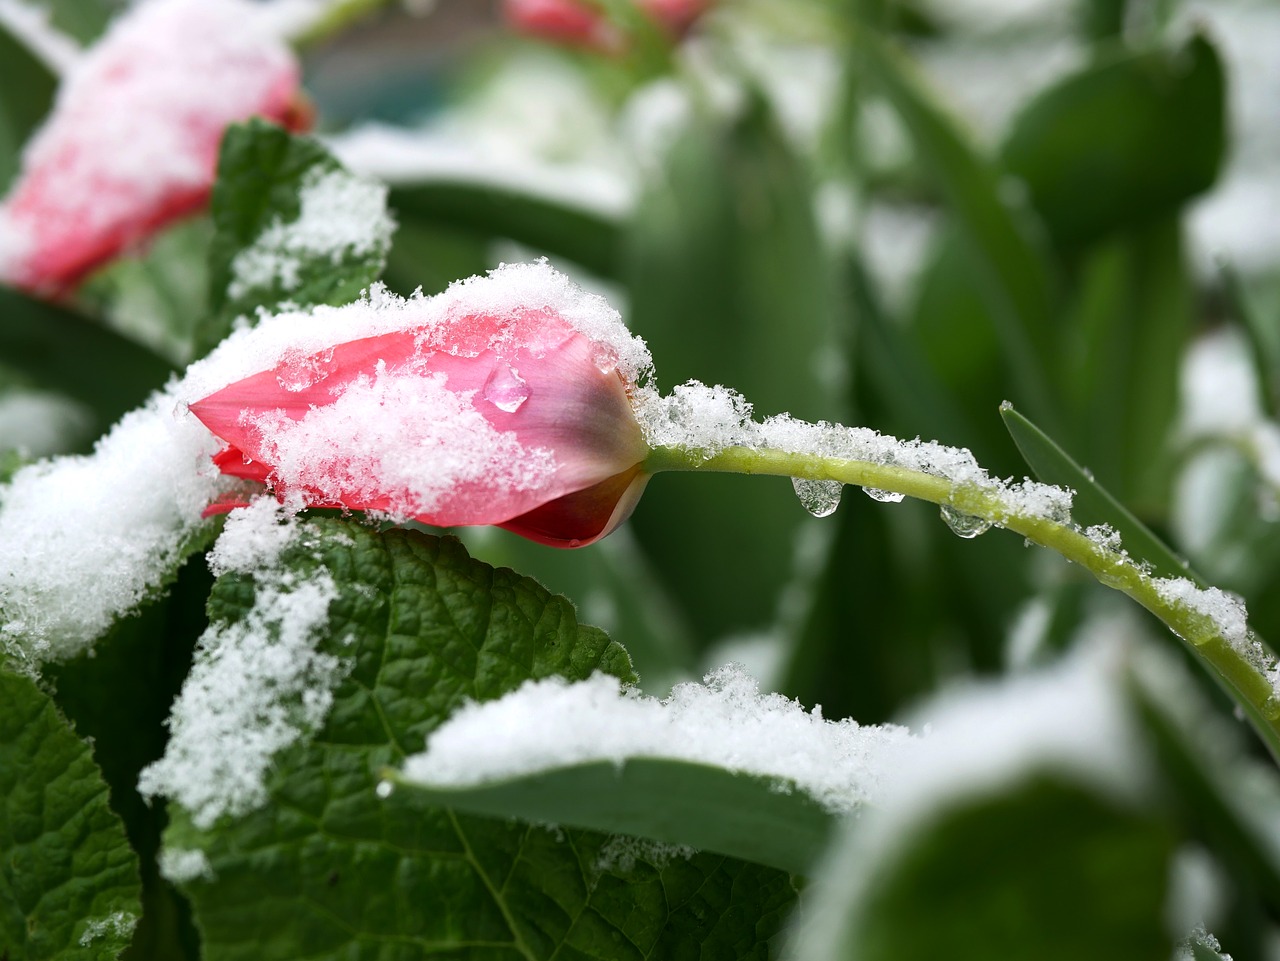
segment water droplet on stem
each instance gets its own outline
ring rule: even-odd
[[[795,491],[803,507],[815,517],[825,517],[834,513],[840,503],[843,487],[842,482],[831,480],[816,480],[794,477],[792,483]]]
[[[967,539],[975,538],[991,528],[991,522],[979,517],[965,513],[948,504],[944,504],[940,506],[940,515],[947,525],[957,536]]]
[[[874,500],[885,503],[899,503],[904,500],[905,495],[901,493],[875,488],[867,487],[863,487],[863,492],[868,496]]]

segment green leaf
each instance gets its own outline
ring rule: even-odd
[[[0,25],[0,196],[18,170],[21,150],[52,104],[57,85],[57,77],[25,45]]]
[[[675,845],[689,846],[802,874],[807,873],[824,850],[836,818],[799,790],[779,791],[776,780],[733,773],[714,766],[662,758],[634,757],[617,766],[610,761],[578,764],[470,788],[436,788],[399,780],[406,790],[418,793],[435,803],[471,813],[531,819],[613,833],[637,835]]]
[[[92,759],[88,745],[77,737],[47,695],[30,679],[0,670],[0,956],[27,961],[107,961],[127,946],[140,909],[137,857],[127,843],[121,821],[108,807],[108,788]]]
[[[1082,260],[1075,306],[1069,324],[1078,334],[1075,350],[1066,359],[1070,388],[1067,400],[1076,432],[1069,442],[1078,455],[1123,501],[1145,517],[1166,516],[1170,484],[1174,473],[1172,436],[1177,409],[1180,364],[1197,309],[1195,288],[1187,266],[1180,221],[1172,214],[1122,231],[1110,242],[1093,246]]]
[[[598,630],[578,625],[571,604],[509,570],[492,568],[468,557],[458,542],[400,529],[379,533],[349,521],[314,517],[306,521],[307,536],[282,556],[285,567],[306,579],[325,567],[339,589],[320,648],[351,665],[321,732],[279,753],[269,775],[270,805],[202,832],[179,810],[165,838],[168,849],[205,851],[214,878],[187,882],[208,961],[375,957],[395,944],[398,957],[545,958],[613,959],[676,956],[701,949],[705,957],[763,958],[795,896],[789,875],[710,854],[664,861],[650,852],[630,866],[610,863],[610,841],[598,834],[465,816],[428,805],[405,790],[381,800],[375,793],[382,771],[424,747],[426,735],[469,699],[486,700],[506,694],[528,679],[557,674],[580,680],[597,671],[631,679],[627,654]],[[256,582],[248,575],[223,575],[208,604],[214,625],[239,623],[253,602]]]
[[[176,369],[172,364],[140,345],[70,309],[39,301],[0,285],[0,357],[39,387],[57,391],[84,403],[97,416],[99,428],[104,428],[144,401],[152,391],[163,386]]]
[[[664,170],[646,185],[628,236],[625,273],[632,329],[650,343],[664,386],[692,379],[739,389],[762,415],[788,411],[803,418],[840,420],[842,369],[825,378],[817,368],[819,358],[834,359],[835,279],[813,218],[812,186],[805,168],[789,148],[762,98],[753,98],[737,119],[701,118],[681,132],[666,158]],[[791,544],[807,518],[784,479],[772,481],[730,475],[697,477],[671,474],[652,482],[630,525],[694,625],[696,635],[707,638],[762,628],[774,619],[777,591],[791,576]],[[735,597],[735,604],[707,604],[707,597]]]
[[[84,45],[90,45],[99,38],[120,8],[109,0],[43,0],[42,5],[49,10],[52,25],[70,36]]]
[[[1167,961],[1172,947],[1163,922],[1173,837],[1166,824],[1149,815],[1129,810],[1095,791],[1050,774],[1027,777],[989,796],[937,799],[930,816],[880,855],[857,860],[853,848],[838,849],[827,883],[848,897],[829,902],[824,909],[838,917],[836,943],[798,953],[801,961],[847,957],[867,961],[922,961],[1002,958],[1011,961]],[[850,837],[854,839],[869,821],[852,825]]]
[[[94,758],[110,788],[111,809],[121,816],[126,834],[141,862],[142,914],[125,961],[195,961],[199,956],[198,943],[185,900],[158,872],[156,857],[167,818],[163,804],[146,803],[136,790],[139,771],[162,754],[167,736],[163,722],[190,666],[192,647],[205,625],[204,604],[213,581],[201,552],[187,559],[169,592],[148,602],[135,614],[120,621],[94,645],[93,654],[45,667],[45,675],[55,691],[55,702],[83,737],[92,741]]]
[[[1045,253],[1033,242],[1024,217],[1014,213],[1010,199],[1001,195],[998,172],[982,159],[955,122],[934,103],[904,57],[867,30],[856,33],[855,60],[874,87],[886,97],[901,118],[915,145],[916,153],[948,203],[985,300],[1019,396],[1045,422],[1055,416],[1054,393],[1055,350],[1054,303],[1050,272]]]
[[[1167,792],[1188,832],[1229,869],[1237,900],[1259,903],[1272,915],[1280,908],[1280,779],[1273,765],[1261,763],[1247,755],[1236,730],[1226,725],[1222,717],[1211,710],[1203,695],[1189,684],[1190,677],[1165,670],[1162,677],[1149,671],[1136,676],[1130,691],[1161,771],[1170,788]]]
[[[580,599],[583,615],[599,625],[627,649],[645,692],[662,696],[676,683],[698,677],[697,651],[692,630],[626,525],[585,551],[548,550],[544,546],[497,528],[461,528],[456,532],[473,555],[495,566],[508,566],[532,576],[553,592]]]
[[[382,274],[390,242],[371,229],[367,248],[350,245],[321,253],[305,249],[278,250],[274,256],[283,255],[288,265],[247,278],[236,276],[235,259],[271,228],[295,223],[302,213],[302,192],[320,176],[346,171],[317,140],[293,135],[265,121],[256,119],[229,127],[223,139],[211,202],[215,233],[210,249],[210,318],[196,331],[196,355],[204,355],[230,332],[237,317],[255,318],[257,308],[274,309],[286,302],[300,306],[349,303]]]
[[[1120,534],[1124,548],[1137,560],[1149,563],[1157,577],[1187,577],[1203,589],[1210,585],[1073,460],[1056,442],[1010,405],[1001,407],[1001,415],[1011,435],[1037,478],[1043,482],[1075,490],[1072,511],[1073,521],[1082,528],[1102,524],[1108,525]]]
[[[1055,241],[1062,246],[1081,246],[1123,227],[1168,213],[1214,184],[1226,151],[1225,69],[1214,47],[1203,35],[1196,35],[1177,51],[1117,52],[1052,86],[1032,100],[1014,121],[1002,152],[1005,167],[1028,185],[1031,199]]]
[[[532,188],[453,176],[397,185],[391,190],[390,205],[403,221],[436,228],[450,228],[474,237],[509,239],[551,256],[566,258],[605,278],[618,275],[622,243],[623,228],[616,217],[586,205],[576,205]]]

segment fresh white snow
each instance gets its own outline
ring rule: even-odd
[[[437,787],[471,786],[599,760],[622,764],[631,757],[667,758],[708,764],[769,778],[807,793],[828,809],[843,814],[882,797],[886,777],[917,744],[906,728],[891,725],[861,726],[851,720],[831,721],[778,694],[761,694],[756,681],[740,669],[730,665],[708,675],[703,683],[678,684],[667,699],[659,700],[622,687],[618,680],[601,674],[575,684],[556,677],[528,683],[499,700],[465,706],[429,737],[426,751],[406,759],[403,776],[409,781]]]

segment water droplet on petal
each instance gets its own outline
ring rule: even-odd
[[[816,480],[794,477],[791,482],[803,507],[815,517],[825,517],[834,513],[840,503],[843,487],[842,482],[831,480]]]
[[[863,490],[866,495],[877,501],[887,503],[898,503],[904,500],[905,495],[901,493],[876,488],[864,487]]]
[[[500,363],[490,374],[483,387],[483,398],[505,412],[514,414],[528,398],[530,391],[526,382],[513,367]]]
[[[333,348],[319,354],[306,354],[300,351],[292,351],[284,355],[277,371],[277,381],[284,390],[291,392],[298,392],[308,389],[328,377],[329,373],[328,366],[333,356]]]
[[[956,535],[966,539],[977,537],[991,528],[991,522],[979,517],[965,513],[948,504],[944,504],[940,506],[940,515],[947,525]]]

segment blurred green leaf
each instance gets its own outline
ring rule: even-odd
[[[1224,68],[1214,46],[1202,35],[1196,35],[1177,51],[1118,52],[1059,83],[1037,96],[1016,118],[1001,153],[1006,168],[1026,183],[1033,203],[1055,241],[1064,246],[1081,246],[1115,230],[1164,214],[1210,187],[1215,181],[1226,150]]]
[[[1084,38],[1097,44],[1112,42],[1122,35],[1129,4],[1127,0],[1076,0],[1080,29]]]
[[[138,344],[72,310],[31,298],[15,290],[0,286],[0,361],[27,376],[34,385],[60,392],[87,405],[98,419],[99,433],[128,411],[140,405],[152,391],[161,387],[176,370],[172,364]]]
[[[1167,824],[1151,814],[1130,810],[1097,791],[1054,775],[1027,776],[984,796],[936,797],[929,817],[877,855],[860,860],[852,849],[842,849],[844,857],[830,861],[833,890],[850,892],[846,903],[826,906],[844,918],[838,944],[823,945],[823,953],[800,952],[801,961],[856,958],[860,961],[934,961],[938,958],[1017,961],[1168,961],[1172,947],[1164,922],[1173,838]],[[872,824],[865,818],[851,826],[851,838]]]
[[[577,205],[531,187],[498,184],[455,177],[393,187],[389,204],[401,218],[435,227],[450,227],[477,237],[510,239],[551,256],[564,257],[601,276],[614,277],[619,272],[623,227],[617,218],[587,205]]]
[[[903,347],[917,358],[922,378],[933,381],[932,393],[942,392],[949,402],[948,433],[937,433],[929,425],[894,419],[895,429],[909,436],[921,433],[950,445],[968,447],[989,470],[1003,474],[1018,470],[1018,460],[1001,425],[991,417],[991,411],[1018,389],[1007,374],[1008,363],[998,332],[993,328],[988,300],[974,271],[964,232],[950,223],[939,232],[919,276],[907,322],[897,326],[898,337],[910,346]]]
[[[1057,366],[1055,308],[1049,264],[1043,251],[1033,241],[1027,218],[1014,211],[1012,198],[1002,192],[998,172],[982,159],[955,122],[935,104],[905,57],[868,31],[858,31],[854,48],[855,60],[870,81],[892,104],[913,140],[920,163],[928,170],[948,204],[1004,353],[1006,364],[1019,398],[1043,420],[1052,423],[1057,414],[1054,401]]]
[[[1184,350],[1194,322],[1196,295],[1183,248],[1183,228],[1176,217],[1168,216],[1125,229],[1110,242],[1092,247],[1079,268],[1076,298],[1068,322],[1075,339],[1062,364],[1071,385],[1066,399],[1074,432],[1068,441],[1091,470],[1140,515],[1156,518],[1165,516],[1174,472],[1174,424],[1177,413],[1179,373]]]
[[[52,26],[85,45],[89,45],[98,39],[120,7],[114,0],[42,0],[42,6],[48,9]]]
[[[1204,580],[1081,467],[1050,437],[1009,404],[1001,407],[1001,415],[1008,430],[1037,478],[1045,483],[1066,487],[1075,491],[1071,518],[1081,528],[1105,523],[1120,534],[1124,547],[1135,560],[1148,562],[1157,576],[1189,578],[1202,588],[1210,586]]]
[[[1244,330],[1250,343],[1250,355],[1258,385],[1261,407],[1268,417],[1275,419],[1280,418],[1280,325],[1268,322],[1250,298],[1246,285],[1231,263],[1219,262],[1219,273],[1228,316]]]
[[[58,712],[51,698],[30,679],[0,670],[0,956],[23,961],[104,961],[115,958],[128,944],[140,911],[137,856],[128,844],[119,817],[108,808],[108,788],[91,756],[89,747]]]
[[[439,227],[413,215],[407,215],[401,210],[396,210],[398,225],[383,278],[389,288],[402,296],[409,296],[420,287],[427,296],[441,292],[458,279],[480,274],[496,266],[490,256],[490,239],[449,228]]]
[[[131,251],[92,275],[77,291],[77,299],[103,315],[110,326],[181,366],[191,361],[195,331],[208,313],[208,249],[214,232],[208,218],[200,215],[165,229],[143,250]]]
[[[20,41],[7,32],[0,23],[0,196],[19,168],[19,158],[26,141],[50,109],[57,87],[57,77]]]
[[[1133,684],[1131,691],[1169,789],[1166,793],[1189,832],[1229,869],[1236,897],[1265,904],[1273,916],[1280,908],[1280,781],[1273,766],[1246,757],[1236,736],[1189,686]]]
[[[801,417],[839,419],[844,407],[838,398],[846,372],[841,356],[833,351],[835,282],[813,218],[811,184],[803,164],[790,150],[762,99],[754,96],[738,118],[719,122],[703,116],[683,130],[668,154],[665,169],[651,179],[638,202],[627,243],[624,276],[630,300],[631,328],[649,342],[663,386],[694,379],[739,389],[761,414],[789,411]],[[631,525],[674,595],[683,601],[698,634],[708,641],[727,632],[759,629],[774,618],[776,592],[789,579],[795,535],[807,518],[786,481],[732,476],[665,475],[650,485]],[[733,605],[706,603],[709,597],[736,597]],[[819,364],[836,362],[825,372]]]
[[[738,774],[713,766],[663,758],[634,757],[618,765],[611,761],[583,763],[469,788],[436,788],[396,779],[404,788],[436,804],[469,813],[518,818],[648,838],[751,861],[798,874],[806,874],[824,850],[836,818],[799,790],[780,790],[776,780]]]
[[[369,250],[342,248],[320,255],[303,250],[291,251],[290,271],[278,271],[237,288],[234,266],[237,256],[274,225],[291,223],[301,216],[300,193],[310,175],[345,170],[318,140],[293,135],[272,124],[256,119],[229,127],[223,138],[211,203],[215,232],[210,248],[210,317],[196,330],[196,354],[201,357],[228,335],[236,318],[243,316],[252,319],[259,308],[270,310],[287,301],[300,306],[349,303],[381,275],[389,247],[375,242]]]

